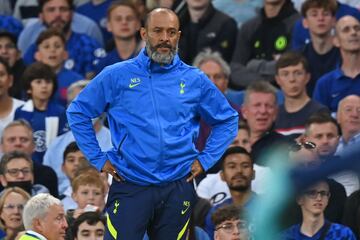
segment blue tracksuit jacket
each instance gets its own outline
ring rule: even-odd
[[[182,62],[177,55],[171,64],[162,66],[151,61],[144,48],[136,58],[111,65],[98,74],[70,105],[67,111],[68,121],[71,129],[80,148],[95,167],[100,171],[108,159],[126,180],[139,185],[161,184],[177,180],[186,176],[190,171],[191,165],[195,159],[199,160],[205,170],[209,169],[218,160],[237,134],[238,114],[228,103],[224,96],[201,71]],[[104,110],[107,114],[113,145],[113,149],[107,152],[102,152],[96,140],[94,131],[91,122],[91,118],[98,117]],[[196,150],[195,145],[199,130],[199,122],[200,116],[212,127],[212,131],[207,142],[205,149],[200,153]]]

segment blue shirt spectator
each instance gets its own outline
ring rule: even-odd
[[[355,94],[356,95],[360,95],[360,75],[358,75],[354,78],[349,77],[345,75],[341,68],[338,68],[328,73],[323,76],[317,81],[313,96],[314,100],[315,100],[324,105],[328,107],[333,114],[337,111],[338,104],[340,100],[349,95]]]
[[[103,38],[100,30],[95,22],[87,17],[80,14],[74,12],[71,24],[71,28],[73,32],[85,34],[95,39],[102,46],[104,45]],[[18,47],[21,51],[24,54],[31,45],[36,42],[38,36],[46,27],[39,18],[32,23],[28,25],[21,33],[18,40]]]

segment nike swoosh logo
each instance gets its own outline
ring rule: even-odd
[[[181,211],[181,214],[184,215],[186,213],[190,206],[187,206],[187,208]]]
[[[129,88],[133,88],[139,85],[141,83],[137,83],[133,84],[129,84]]]

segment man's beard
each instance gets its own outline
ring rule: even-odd
[[[149,41],[146,41],[146,51],[149,57],[155,62],[161,64],[170,64],[173,60],[178,50],[178,42],[175,47],[172,47],[170,44],[164,43],[159,44],[155,46],[152,46]],[[158,52],[157,51],[158,48],[168,48],[170,49],[169,53],[165,54],[162,54]]]
[[[71,21],[70,21],[66,23],[64,21],[63,24],[60,28],[60,26],[55,24],[55,22],[53,22],[49,24],[45,23],[45,25],[47,28],[51,28],[59,30],[64,34],[66,35],[70,30],[71,26]]]

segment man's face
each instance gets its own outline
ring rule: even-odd
[[[223,171],[221,172],[221,176],[222,180],[226,182],[230,190],[241,191],[245,191],[251,188],[251,183],[254,178],[255,173],[251,159],[247,155],[238,153],[228,155],[224,160],[224,164]]]
[[[325,182],[320,182],[315,185],[307,189],[304,194],[300,197],[299,197],[297,201],[301,208],[303,213],[311,214],[317,216],[323,214],[324,211],[328,204],[329,198],[330,197],[328,184]]]
[[[0,96],[7,96],[8,94],[8,89],[12,86],[13,82],[13,78],[11,74],[10,76],[6,69],[4,65],[0,63]]]
[[[71,181],[74,178],[76,173],[79,168],[89,165],[88,161],[87,160],[81,151],[76,151],[78,152],[72,152],[68,153],[66,157],[62,166],[62,170],[66,174]]]
[[[43,219],[37,219],[33,220],[38,222],[36,224],[34,230],[45,236],[46,239],[51,240],[58,240],[65,239],[66,234],[66,230],[68,226],[65,216],[65,213],[62,205],[59,205],[55,204],[50,206],[46,215]]]
[[[104,237],[105,228],[104,224],[100,221],[95,224],[96,225],[91,225],[84,221],[84,222],[80,224],[78,230],[77,234],[75,238],[77,240],[102,240]]]
[[[360,50],[360,25],[359,21],[355,18],[351,16],[346,16],[339,19],[336,25],[336,34],[334,40],[334,46],[339,47],[342,51],[349,52],[359,52]]]
[[[276,99],[274,95],[270,93],[251,92],[248,97],[248,100],[244,104],[242,108],[242,116],[246,119],[249,126],[251,132],[264,133],[270,129],[276,118],[277,112]]]
[[[316,145],[316,149],[317,153],[320,157],[324,157],[333,155],[335,152],[338,144],[339,138],[337,126],[333,123],[329,122],[327,123],[312,123],[309,127],[306,132],[307,132],[306,140],[309,141],[314,142]]]
[[[294,98],[301,97],[306,91],[306,85],[310,79],[310,74],[306,72],[302,63],[298,63],[297,65],[289,66],[282,68],[279,69],[277,74],[275,77],[277,82],[287,97]]]
[[[3,36],[1,37],[0,38],[0,57],[1,57],[7,61],[11,68],[12,67],[13,67],[16,61],[19,59],[20,55],[20,54],[16,46],[8,37],[4,36]]]
[[[33,133],[26,128],[26,127],[18,125],[19,126],[14,126],[10,127],[3,131],[3,138],[2,149],[3,153],[7,153],[11,151],[17,150],[22,151],[30,155],[33,153],[34,148],[34,144],[32,134]]]
[[[210,1],[208,0],[186,0],[187,4],[189,9],[197,10],[201,10],[206,9],[209,5]]]
[[[114,37],[119,39],[124,40],[130,39],[134,37],[137,31],[139,31],[140,27],[140,22],[132,8],[131,8],[127,6],[119,6],[114,9],[111,12],[108,19],[107,26],[108,31],[112,33]]]
[[[70,29],[70,27],[72,19],[72,11],[67,1],[65,0],[51,0],[44,4],[43,8],[39,15],[40,18],[47,27],[53,27],[57,29],[61,29],[62,32],[67,33]]]
[[[26,159],[20,158],[15,158],[11,160],[10,161],[6,166],[4,175],[0,177],[3,186],[7,186],[8,181],[9,182],[19,182],[30,181],[32,184],[34,181],[34,176],[32,171],[30,161],[29,163]]]
[[[148,21],[148,25],[146,29],[141,27],[141,38],[145,41],[146,45],[146,50],[149,57],[155,62],[162,64],[170,64],[177,53],[178,43],[180,37],[179,24],[178,18],[174,14],[163,11],[159,11],[153,14]]]
[[[303,25],[307,28],[308,28],[311,33],[320,36],[325,36],[330,33],[332,28],[334,27],[336,19],[335,18],[331,13],[329,10],[326,10],[322,8],[311,8],[306,12],[306,16],[303,20]]]
[[[221,67],[217,62],[210,60],[201,64],[199,67],[217,87],[223,94],[226,90],[228,85],[228,79],[225,75]]]
[[[104,202],[104,193],[100,187],[93,185],[80,185],[76,192],[73,192],[73,198],[78,205],[78,208],[83,209],[89,204],[98,207],[102,207]]]
[[[247,227],[242,227],[241,220],[237,219],[238,220],[227,220],[223,222],[215,227],[214,238],[216,240],[248,240],[249,238],[249,231]]]
[[[360,132],[360,97],[356,96],[349,96],[343,100],[339,106],[339,110],[337,114],[337,120],[341,128],[342,132],[347,134],[354,135]]]
[[[67,52],[66,52],[64,43],[60,37],[58,36],[52,36],[39,44],[38,49],[35,55],[36,60],[44,63],[57,70],[57,69],[61,67],[62,64],[67,57]]]

